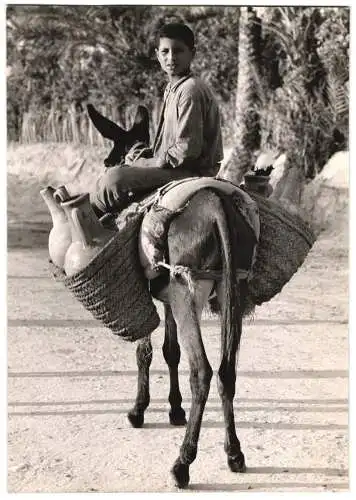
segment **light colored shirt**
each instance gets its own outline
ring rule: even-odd
[[[212,92],[203,80],[190,74],[183,77],[176,83],[167,85],[164,95],[164,100],[153,148],[153,155],[175,168],[182,166],[186,167],[200,175],[213,176],[217,174],[223,157],[223,150],[219,110],[217,102]]]

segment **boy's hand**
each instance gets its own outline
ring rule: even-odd
[[[140,158],[153,158],[153,152],[152,148],[148,147],[149,148],[144,148],[140,153]]]
[[[159,168],[172,168],[170,164],[162,159],[161,158],[157,158],[156,161],[156,167]]]
[[[129,166],[134,164],[140,159],[148,158],[152,158],[153,157],[153,153],[151,148],[145,148],[134,150],[136,149],[131,148],[131,150],[126,154],[125,159],[125,164]]]

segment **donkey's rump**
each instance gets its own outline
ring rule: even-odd
[[[162,268],[156,264],[168,263],[167,244],[168,230],[172,221],[176,221],[174,238],[170,237],[171,245],[182,246],[182,257],[193,253],[195,266],[197,261],[193,245],[198,246],[206,252],[212,234],[207,229],[207,221],[209,210],[209,204],[204,204],[204,198],[195,195],[202,191],[213,190],[219,197],[223,207],[229,228],[230,238],[235,239],[236,265],[237,278],[248,278],[248,302],[252,305],[258,305],[268,301],[279,293],[303,263],[316,238],[307,224],[297,215],[291,214],[275,202],[252,193],[248,194],[230,183],[209,178],[199,179],[188,179],[171,183],[162,189],[159,197],[143,220],[140,235],[140,258],[147,277],[151,279],[162,274]],[[195,271],[197,277],[209,279],[209,273],[203,272],[208,266],[207,262]],[[182,217],[189,206],[189,216]],[[186,232],[190,232],[190,239],[186,237]],[[217,248],[212,242],[211,248]],[[206,226],[200,226],[203,221]],[[205,230],[206,235],[200,234]]]
[[[182,258],[186,252],[194,255],[194,267],[200,261],[192,247],[200,247],[207,252],[212,233],[209,224],[209,213],[212,223],[217,222],[214,214],[221,202],[229,229],[229,238],[238,240],[240,250],[245,248],[245,252],[239,251],[237,257],[239,262],[237,272],[247,278],[252,267],[254,251],[259,235],[259,221],[257,205],[244,191],[230,183],[207,177],[202,177],[172,182],[161,189],[158,194],[157,199],[142,222],[140,237],[140,251],[141,263],[144,267],[146,276],[150,279],[156,278],[169,263],[167,237],[173,220],[178,227],[174,232],[175,243],[170,235],[170,245],[184,245]],[[206,262],[201,269],[194,269],[196,275],[201,271],[206,271]],[[207,193],[213,191],[217,197],[209,197]],[[191,240],[185,237],[189,231]],[[216,246],[212,244],[210,248],[216,250]],[[206,276],[206,273],[200,273],[201,277]],[[183,264],[183,262],[176,262],[173,264]]]

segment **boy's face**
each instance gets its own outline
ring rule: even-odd
[[[164,38],[160,38],[159,46],[156,50],[156,54],[159,62],[162,68],[167,74],[170,81],[174,81],[178,79],[189,71],[191,62],[194,56],[194,50],[191,50],[183,41],[176,39]]]

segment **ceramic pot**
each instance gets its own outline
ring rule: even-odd
[[[263,176],[252,174],[245,174],[244,179],[245,187],[246,191],[254,192],[262,196],[268,197],[272,193],[273,189],[269,183],[270,177],[268,176]]]
[[[106,244],[117,232],[104,227],[97,217],[92,208],[89,199],[89,194],[85,193],[74,197],[60,204],[64,210],[70,223],[72,242],[67,251],[65,256],[64,269],[68,277],[72,276],[85,268],[89,263],[101,250]]]
[[[55,199],[54,195],[55,191],[53,187],[49,186],[39,191],[46,204],[51,214],[53,226],[49,234],[48,245],[49,254],[52,261],[56,266],[62,269],[64,268],[64,262],[66,253],[72,241],[70,226],[66,215],[60,203]]]

